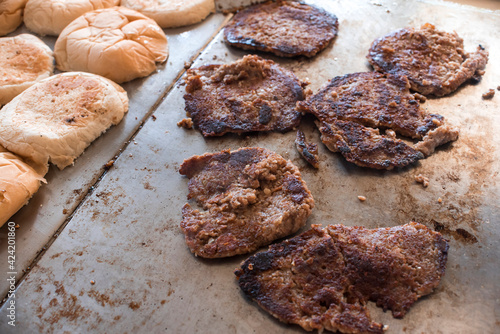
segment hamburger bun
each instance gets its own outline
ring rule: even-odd
[[[46,165],[40,166],[33,166],[27,163],[21,158],[6,150],[0,146],[0,227],[15,213],[23,206],[25,205],[32,196],[39,188],[41,182],[45,182],[44,176],[47,171]]]
[[[89,12],[81,16],[68,25],[60,35],[55,44],[54,52],[57,68],[62,71],[84,71],[100,75],[119,83],[146,76],[156,70],[156,62],[164,62],[168,56],[168,46],[165,34],[155,21],[134,10],[122,7],[113,7]]]
[[[51,35],[55,36],[59,35],[66,26],[84,13],[98,9],[107,8],[119,5],[120,0],[28,0],[24,13],[24,22],[28,29],[41,35]]]
[[[50,161],[60,169],[64,168],[72,164],[77,157],[82,154],[85,148],[111,126],[119,123],[128,109],[128,99],[126,91],[115,83],[105,78],[90,73],[72,72],[52,76],[30,87],[11,101],[0,110],[0,144],[11,151],[38,164],[46,164]]]
[[[2,0],[0,3],[0,36],[3,36],[13,31],[22,23],[23,19],[23,10],[27,1],[28,0]]]
[[[54,60],[52,50],[41,40],[33,35],[27,34],[21,34],[14,37],[8,37],[0,38],[0,105],[4,105],[33,84],[46,78],[53,74],[54,66]]]
[[[214,0],[122,0],[121,5],[136,10],[153,19],[163,28],[171,28],[184,26],[194,24],[200,22],[204,19],[211,13],[215,12],[215,5]]]

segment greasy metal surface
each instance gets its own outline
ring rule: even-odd
[[[62,171],[52,166],[46,176],[47,184],[42,186],[28,204],[9,220],[19,224],[20,228],[16,230],[16,258],[17,280],[23,274],[38,253],[54,234],[65,220],[73,211],[104,170],[103,165],[113,158],[142,123],[149,112],[184,68],[184,63],[190,61],[210,39],[219,28],[225,19],[224,15],[218,14],[211,16],[201,24],[185,28],[165,30],[169,43],[170,55],[168,61],[158,65],[158,70],[148,77],[131,81],[122,85],[127,91],[130,101],[129,110],[122,121],[118,126],[110,128],[106,133],[91,144],[82,155],[75,161],[75,165]],[[8,231],[6,223],[0,230],[0,245],[6,244]],[[5,296],[8,289],[8,283],[3,278],[0,282],[0,295]],[[43,38],[52,49],[56,40],[52,36]],[[0,265],[0,272],[8,272],[8,264],[5,260]],[[0,258],[7,258],[7,247],[0,247]],[[24,26],[10,35],[29,32]]]
[[[499,258],[500,220],[500,141],[496,135],[500,130],[500,92],[491,100],[482,100],[481,94],[500,85],[500,29],[497,30],[500,14],[435,2],[353,1],[310,1],[336,14],[339,19],[339,34],[333,45],[313,59],[273,59],[292,70],[302,79],[309,78],[314,92],[335,75],[369,70],[365,56],[372,40],[400,27],[420,25],[429,21],[444,30],[456,30],[464,39],[468,51],[480,43],[490,51],[490,59],[483,80],[477,85],[466,85],[450,96],[427,101],[423,106],[444,116],[462,129],[459,141],[438,150],[435,154],[412,167],[393,171],[374,171],[354,166],[320,144],[320,170],[313,170],[300,158],[293,145],[295,132],[248,135],[205,139],[196,131],[178,128],[175,123],[184,117],[183,85],[175,86],[89,197],[82,204],[59,236],[15,292],[17,322],[15,330],[7,325],[8,301],[0,310],[0,331],[25,333],[50,332],[63,333],[90,332],[245,333],[302,333],[300,327],[283,325],[241,295],[232,272],[246,256],[221,260],[204,260],[191,256],[178,225],[181,219],[180,207],[186,202],[188,180],[179,175],[178,168],[182,160],[196,154],[246,146],[266,147],[292,160],[300,169],[316,201],[316,206],[307,224],[341,224],[371,227],[393,226],[415,220],[441,231],[451,242],[446,274],[436,291],[415,304],[404,319],[398,320],[370,304],[373,319],[389,326],[389,333],[496,333],[500,325],[500,262]],[[225,46],[219,33],[192,66],[210,63],[226,63],[239,58],[246,53]],[[301,126],[309,140],[319,143],[319,136],[309,118]],[[424,188],[413,180],[418,173],[430,178],[430,187]],[[367,196],[365,203],[358,200],[357,195]],[[92,157],[89,150],[82,158]]]

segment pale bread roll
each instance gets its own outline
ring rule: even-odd
[[[47,171],[47,165],[37,166],[33,166],[27,163],[20,157],[6,150],[0,146],[0,226],[7,222],[9,218],[28,202],[28,201],[39,188],[41,182],[45,182],[44,176]]]
[[[163,28],[171,28],[184,26],[194,24],[200,22],[207,17],[210,13],[215,12],[215,4],[214,0],[122,0],[121,5],[138,11],[153,19]]]
[[[156,70],[156,62],[164,62],[168,56],[168,48],[167,39],[162,29],[151,19],[136,11],[122,7],[113,7],[113,8],[98,10],[86,13],[75,20],[63,30],[56,42],[54,52],[57,68],[62,71],[83,71],[98,74],[119,83],[146,76]]]
[[[23,19],[23,10],[27,1],[28,0],[0,0],[0,36],[3,36],[13,31],[22,23]]]
[[[54,60],[52,51],[48,45],[34,35],[28,34],[21,34],[14,37],[8,37],[0,38],[0,106],[7,103],[23,91],[35,83],[44,79],[53,74],[54,66]]]
[[[84,13],[98,9],[107,8],[119,5],[120,0],[28,0],[24,13],[24,22],[28,29],[41,35],[51,35],[55,36],[59,35],[66,26]]]
[[[52,76],[30,87],[11,101],[0,110],[0,144],[11,151],[38,164],[46,164],[50,161],[61,169],[71,165],[78,156],[83,153],[84,149],[111,126],[119,123],[128,109],[128,99],[126,91],[115,83],[105,78],[93,74],[80,72],[70,72]]]

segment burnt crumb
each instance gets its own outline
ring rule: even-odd
[[[305,160],[315,168],[319,168],[318,150],[318,146],[316,144],[307,142],[304,133],[298,129],[295,141],[296,148],[297,150]]]
[[[113,166],[115,162],[115,160],[112,160],[108,161],[104,166],[103,165],[104,169],[109,170],[112,166],[113,168]]]
[[[495,90],[493,89],[489,89],[488,91],[482,94],[482,99],[487,100],[492,99],[495,94]]]
[[[156,121],[157,117],[154,115],[151,116],[153,121]]]
[[[191,118],[185,118],[183,119],[177,123],[178,128],[179,127],[182,127],[186,129],[192,129],[193,125],[193,122]]]
[[[134,302],[130,302],[129,304],[129,308],[133,309],[131,310],[135,310],[139,308],[140,308],[140,303]]]
[[[428,187],[429,183],[429,178],[426,177],[421,174],[419,174],[415,176],[415,180],[417,183],[421,183],[424,188]]]

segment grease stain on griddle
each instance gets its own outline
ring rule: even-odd
[[[480,231],[484,219],[481,213],[481,208],[487,200],[484,190],[492,185],[493,165],[495,158],[489,153],[494,151],[483,138],[486,134],[474,137],[469,134],[461,134],[459,140],[452,149],[437,153],[437,158],[432,161],[424,161],[417,172],[432,178],[430,186],[424,190],[417,189],[415,183],[409,178],[405,178],[398,189],[398,209],[396,213],[398,220],[404,222],[411,220],[426,224],[445,235],[453,237],[456,241],[467,244],[475,244],[480,240],[470,231]],[[435,198],[442,197],[443,203],[436,203]]]
[[[440,223],[436,221],[433,221],[434,229],[435,231],[439,232],[444,235],[451,235],[455,240],[462,241],[465,243],[473,244],[478,242],[478,239],[472,234],[464,229],[460,228],[453,230]]]

